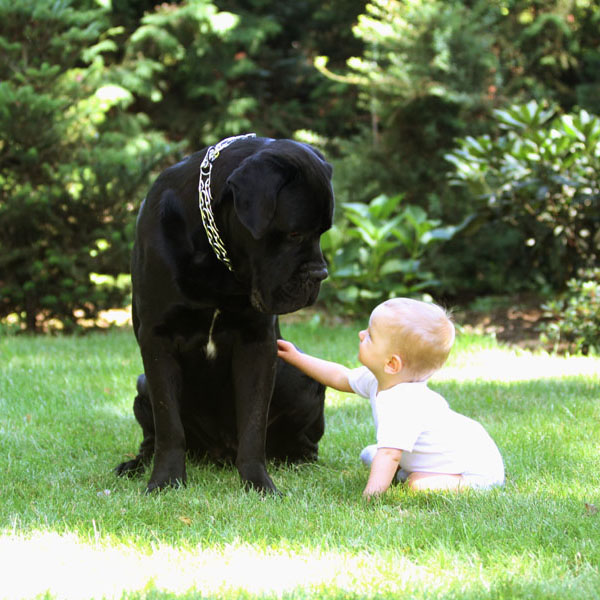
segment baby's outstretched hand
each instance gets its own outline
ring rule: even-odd
[[[349,369],[339,364],[318,358],[300,351],[292,343],[279,339],[277,342],[277,351],[278,357],[295,367],[318,382],[326,386],[331,387],[344,392],[351,392],[353,391],[349,384]]]
[[[277,339],[277,353],[279,357],[288,362],[299,352],[292,343],[281,339]]]

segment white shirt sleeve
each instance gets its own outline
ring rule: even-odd
[[[367,367],[362,366],[351,371],[348,378],[349,384],[355,393],[365,398],[373,398],[376,396],[378,383],[374,375],[369,370]]]

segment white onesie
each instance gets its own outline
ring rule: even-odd
[[[442,396],[428,388],[427,382],[402,383],[378,393],[378,383],[374,375],[364,366],[350,371],[349,384],[357,394],[370,399],[377,436],[377,448],[387,447],[403,450],[399,466],[407,473],[415,472],[461,474],[467,484],[476,487],[489,487],[493,485],[501,485],[504,481],[504,465],[498,448],[481,424],[452,410]]]

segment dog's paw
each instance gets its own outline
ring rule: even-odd
[[[185,486],[187,479],[185,465],[185,461],[181,460],[181,464],[176,463],[180,461],[170,460],[159,461],[155,460],[153,471],[147,486],[146,492],[149,493],[167,488],[177,488]]]
[[[270,479],[268,484],[262,483],[258,486],[256,482],[248,481],[244,481],[243,484],[246,491],[254,490],[264,496],[284,497],[283,495]]]
[[[263,465],[259,463],[242,464],[238,464],[238,468],[245,490],[255,490],[262,494],[271,494],[280,496],[281,494],[274,484]]]
[[[145,471],[146,463],[138,457],[137,458],[127,461],[123,462],[118,465],[113,469],[117,476],[122,476],[133,477],[141,474]]]
[[[146,490],[146,493],[149,494],[165,489],[170,488],[175,488],[175,489],[186,486],[186,481],[184,477],[184,479],[176,478],[177,479],[157,480],[151,479],[148,483]]]

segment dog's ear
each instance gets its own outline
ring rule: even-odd
[[[238,168],[228,177],[227,182],[233,193],[235,211],[241,222],[251,233],[255,239],[260,239],[266,232],[275,214],[277,194],[290,176],[289,167],[278,161],[271,155],[266,155],[259,153],[244,160]]]

